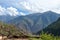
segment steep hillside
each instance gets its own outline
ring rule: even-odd
[[[51,34],[58,35],[59,37],[60,33],[60,17],[57,21],[52,23],[53,24],[47,25],[49,26],[42,30],[46,33],[50,33]],[[41,31],[37,32],[40,34]]]
[[[27,34],[28,36],[28,34],[23,32],[22,30],[17,30],[19,29],[14,26],[9,24],[8,24],[0,22],[0,35],[7,36],[7,37],[11,37],[15,36],[18,37],[23,36]]]
[[[12,24],[17,25],[15,26],[29,33],[33,33],[33,34],[39,31],[40,30],[41,30],[46,27],[50,24],[55,21],[59,18],[60,14],[54,13],[56,12],[49,11],[42,13],[37,13],[24,16],[21,16],[16,18],[12,20],[11,19],[9,23]]]

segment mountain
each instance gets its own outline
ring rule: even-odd
[[[57,34],[59,37],[60,33],[60,17],[58,20],[49,25],[44,29],[43,28],[43,32],[53,34],[56,36]],[[40,31],[36,34],[40,34],[41,31]]]
[[[56,12],[48,11],[47,12],[41,13],[37,13],[24,16],[21,16],[16,18],[12,20],[11,19],[9,23],[12,24],[16,25],[16,27],[20,28],[18,29],[22,29],[26,32],[28,32],[34,34],[48,26],[50,24],[56,21],[60,16],[60,14],[54,13]]]
[[[14,17],[15,19],[15,16],[5,15],[0,15],[0,21],[4,22],[8,22],[8,21],[13,19]]]

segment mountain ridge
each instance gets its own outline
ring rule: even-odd
[[[37,14],[36,12],[35,16],[33,13],[32,15],[20,16],[12,20],[11,19],[9,23],[16,25],[16,27],[17,27],[24,30],[24,31],[34,34],[40,30],[41,30],[46,27],[53,22],[57,20],[60,16],[60,14],[55,14],[57,13],[49,11],[47,12],[46,12],[42,14]]]

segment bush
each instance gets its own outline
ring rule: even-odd
[[[43,32],[40,34],[40,38],[39,39],[35,38],[30,38],[30,40],[60,40],[60,37],[59,36],[55,36],[51,34],[48,34]]]

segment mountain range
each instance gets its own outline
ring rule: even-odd
[[[34,13],[29,15],[23,16],[19,16],[7,22],[7,23],[12,24],[13,24],[21,30],[22,30],[29,33],[34,34],[35,34],[39,31],[45,28],[49,25],[57,20],[60,16],[60,14],[54,13],[56,12],[48,11],[47,12],[41,13]]]
[[[6,15],[0,15],[0,21],[5,22],[6,22],[13,19],[17,17],[18,16],[14,16]]]

